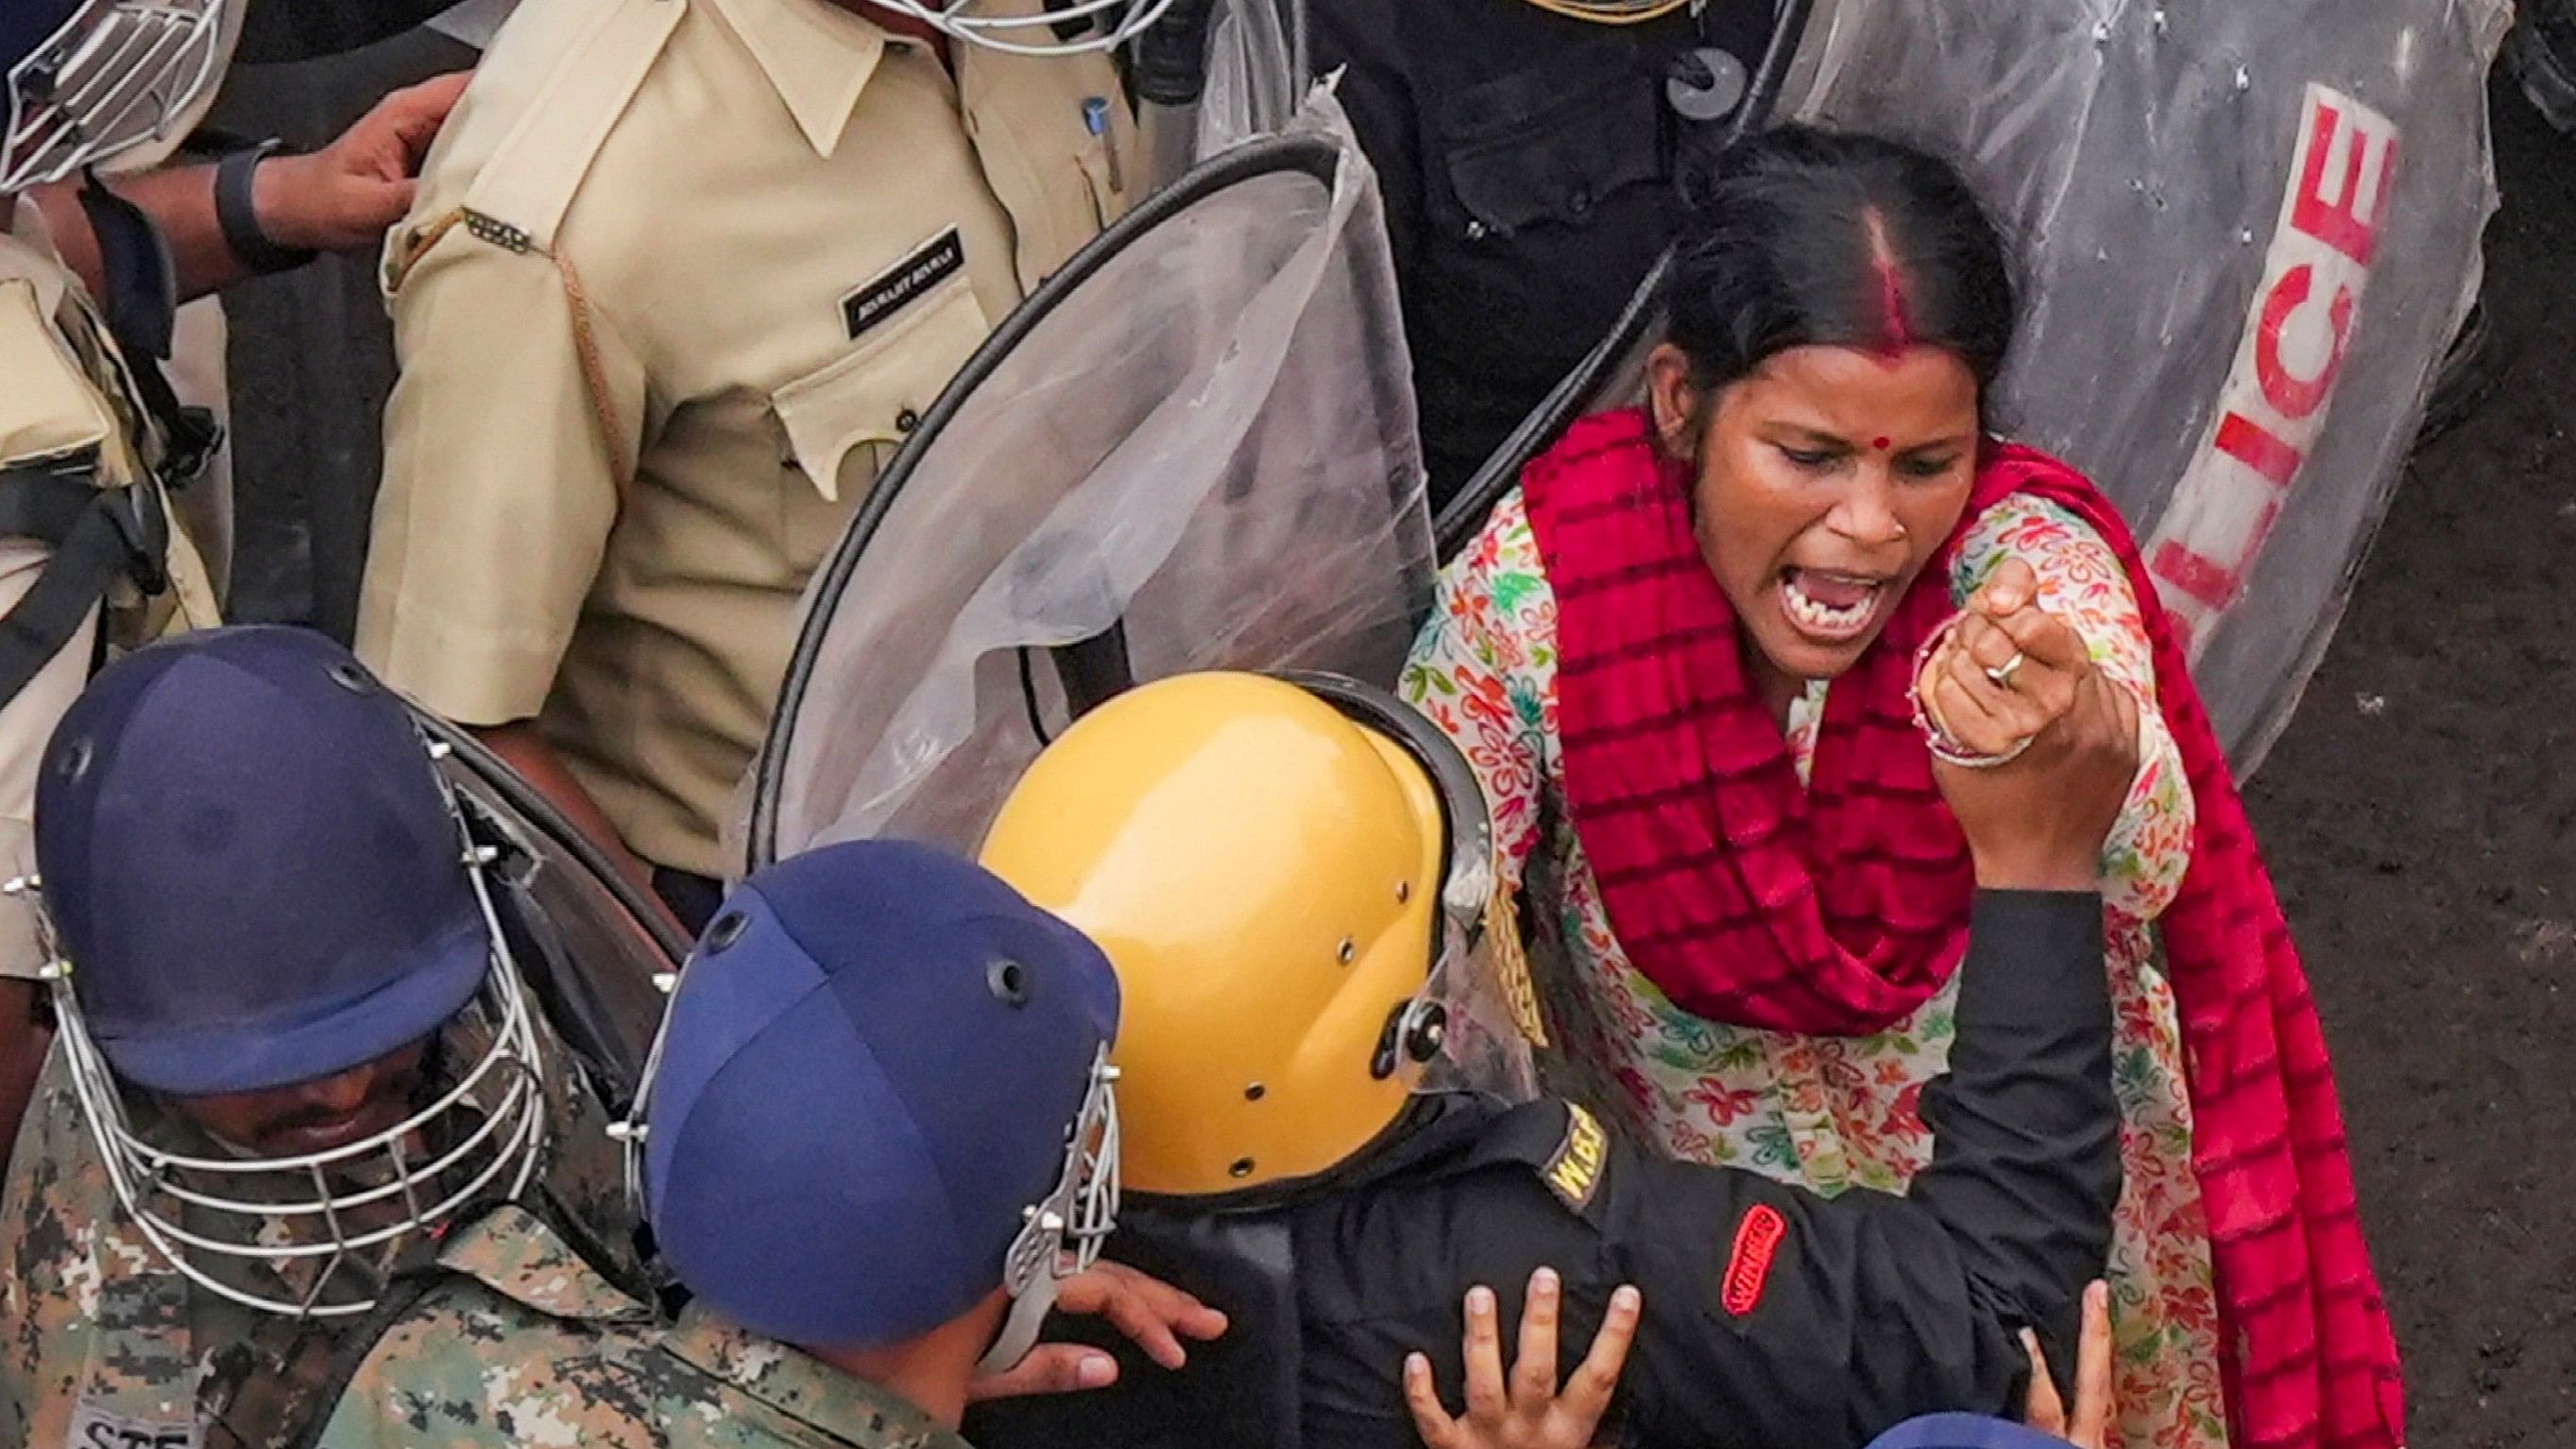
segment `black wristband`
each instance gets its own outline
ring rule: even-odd
[[[225,156],[217,165],[214,192],[216,219],[227,244],[237,257],[262,274],[289,270],[309,262],[318,254],[312,250],[280,246],[265,233],[259,222],[254,201],[255,168],[275,151],[278,143],[273,141]]]

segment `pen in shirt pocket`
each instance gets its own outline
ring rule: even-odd
[[[1104,97],[1095,96],[1084,99],[1081,110],[1086,131],[1101,143],[1106,157],[1108,183],[1114,193],[1124,195],[1124,181],[1119,153],[1111,122],[1110,102]]]

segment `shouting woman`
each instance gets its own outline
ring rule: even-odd
[[[2125,1449],[2401,1444],[2397,1355],[2361,1236],[2328,1061],[2299,963],[2228,770],[2126,528],[2104,498],[2063,463],[1992,437],[1987,405],[2015,331],[2015,298],[2004,244],[1963,179],[1946,164],[1889,141],[1788,128],[1732,148],[1692,180],[1644,408],[1589,418],[1531,467],[1449,572],[1406,679],[1406,695],[1463,744],[1492,798],[1506,882],[1523,893],[1557,1070],[1678,1157],[1754,1165],[1817,1188],[1902,1190],[1929,1150],[1915,1104],[1944,1061],[1973,881],[1961,835],[1932,785],[1932,752],[1998,765],[2026,747],[2036,705],[2096,672],[2136,695],[2142,768],[2103,859],[2126,1178],[2109,1269],[2117,1327],[2116,1442]]]

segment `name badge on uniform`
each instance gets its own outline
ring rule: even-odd
[[[77,1404],[69,1424],[68,1449],[201,1449],[200,1427],[193,1418],[184,1422],[140,1420],[106,1412],[85,1400]]]
[[[962,270],[964,262],[962,240],[958,229],[951,227],[865,284],[845,295],[840,302],[847,337],[854,341],[936,287],[941,282]]]
[[[1588,1207],[1597,1191],[1607,1160],[1608,1136],[1594,1117],[1582,1107],[1567,1103],[1568,1125],[1564,1138],[1543,1167],[1542,1176],[1549,1188],[1569,1210],[1579,1213]]]

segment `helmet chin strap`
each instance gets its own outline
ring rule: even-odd
[[[981,1377],[999,1374],[1014,1368],[1030,1354],[1038,1339],[1044,1320],[1056,1301],[1060,1279],[1053,1271],[1041,1272],[1024,1291],[1014,1295],[999,1335],[976,1366],[975,1375]]]

